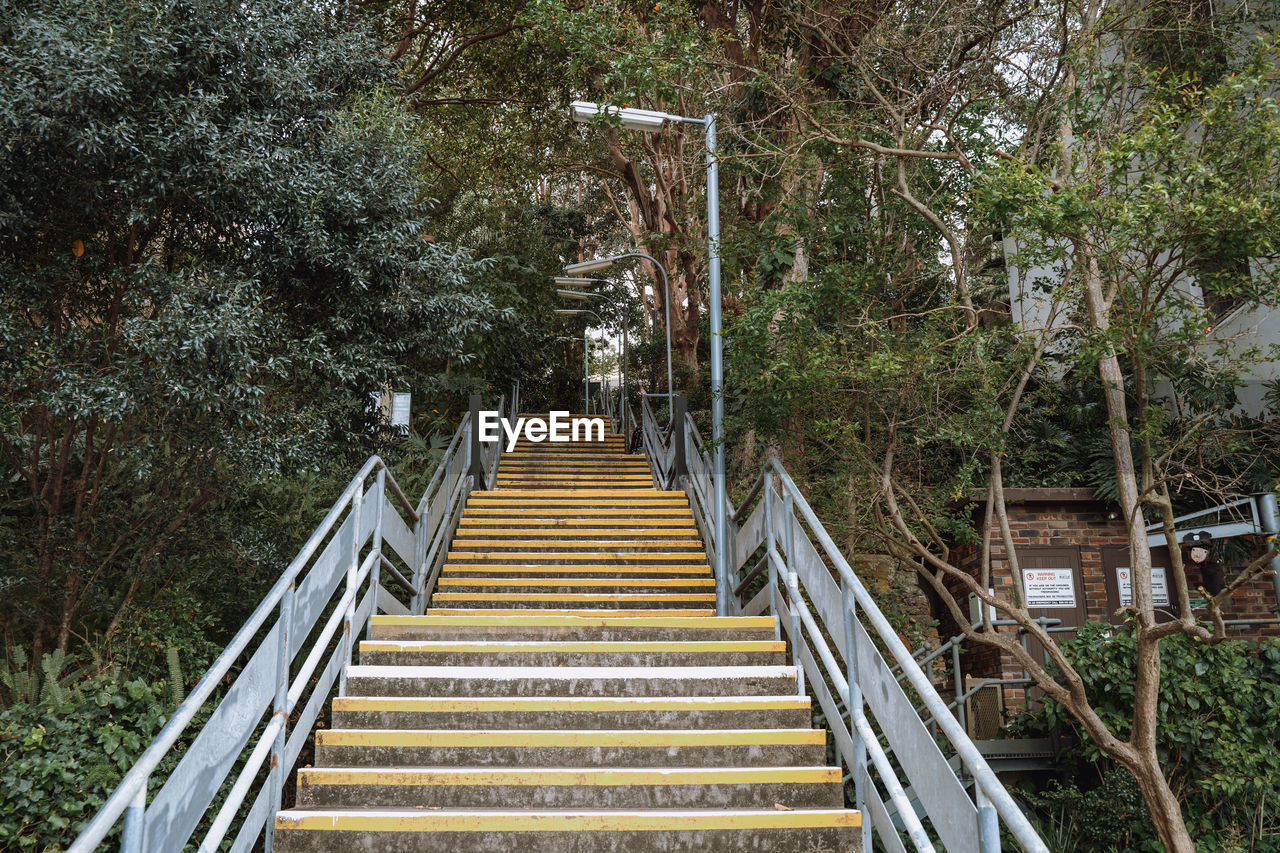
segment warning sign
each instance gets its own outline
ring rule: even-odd
[[[1152,567],[1152,582],[1153,604],[1157,607],[1168,607],[1171,603],[1165,567]],[[1120,567],[1116,568],[1117,576],[1117,585],[1121,607],[1132,604],[1132,575],[1130,567]]]
[[[1027,569],[1023,571],[1023,577],[1026,600],[1026,606],[1032,608],[1073,608],[1077,607],[1073,570],[1069,568],[1050,568],[1048,569]]]

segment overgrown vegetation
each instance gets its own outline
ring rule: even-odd
[[[1212,647],[1193,637],[1179,636],[1161,646],[1162,672],[1157,731],[1158,750],[1200,850],[1221,853],[1280,850],[1275,830],[1280,812],[1280,755],[1274,748],[1274,733],[1280,724],[1280,642],[1229,641]],[[1072,825],[1076,850],[1161,851],[1136,783],[1093,743],[1061,704],[1049,699],[1018,723],[1023,733],[1045,734],[1059,724],[1067,737],[1059,760],[1063,777],[1070,780],[1029,798],[1050,826]],[[1119,629],[1093,623],[1064,645],[1065,654],[1083,676],[1099,713],[1119,735],[1127,736],[1134,699],[1136,647],[1132,625]]]

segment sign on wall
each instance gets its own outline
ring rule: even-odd
[[[1162,567],[1152,567],[1152,592],[1153,604],[1157,607],[1170,607],[1171,601],[1167,580],[1166,569]],[[1120,606],[1127,606],[1132,604],[1132,571],[1127,565],[1116,568],[1116,576]]]
[[[1072,568],[1036,568],[1023,570],[1023,583],[1027,608],[1077,608],[1074,574]]]

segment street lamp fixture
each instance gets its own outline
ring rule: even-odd
[[[587,292],[575,290],[557,289],[556,292],[561,297],[577,301],[588,301],[592,299],[598,299],[603,297]]]
[[[593,286],[601,281],[600,279],[562,276],[553,279],[557,287],[584,288]]]
[[[586,261],[568,265],[564,267],[564,271],[571,276],[581,276],[607,269],[612,265],[614,258],[604,258]]]
[[[647,132],[659,132],[667,120],[673,117],[663,112],[613,106],[602,107],[596,103],[583,101],[573,101],[570,106],[575,121],[586,122],[603,113],[607,115],[617,116],[625,128]]]
[[[712,426],[713,454],[715,571],[717,584],[717,611],[719,615],[728,615],[727,582],[728,561],[727,500],[723,422],[724,418],[721,260],[719,251],[718,158],[716,151],[716,130],[714,113],[701,118],[681,116],[660,112],[574,101],[571,105],[572,118],[577,122],[586,124],[601,114],[617,116],[625,127],[646,132],[659,131],[667,121],[704,125],[706,146],[709,283],[709,314],[711,359]],[[589,273],[604,268],[579,264],[565,269],[572,273]]]

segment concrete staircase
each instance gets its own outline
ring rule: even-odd
[[[625,455],[621,436],[607,436],[603,443],[521,444],[502,458],[496,491],[472,493],[434,596],[424,617],[374,616],[371,639],[360,644],[360,664],[349,668],[347,695],[332,702],[332,729],[317,732],[315,766],[298,772],[296,807],[276,815],[274,840],[277,851],[628,851],[858,851],[861,814],[845,809],[840,770],[825,765],[826,733],[812,729],[809,698],[796,696],[797,681],[771,617],[715,618],[714,582],[684,494],[653,490],[644,456]]]

